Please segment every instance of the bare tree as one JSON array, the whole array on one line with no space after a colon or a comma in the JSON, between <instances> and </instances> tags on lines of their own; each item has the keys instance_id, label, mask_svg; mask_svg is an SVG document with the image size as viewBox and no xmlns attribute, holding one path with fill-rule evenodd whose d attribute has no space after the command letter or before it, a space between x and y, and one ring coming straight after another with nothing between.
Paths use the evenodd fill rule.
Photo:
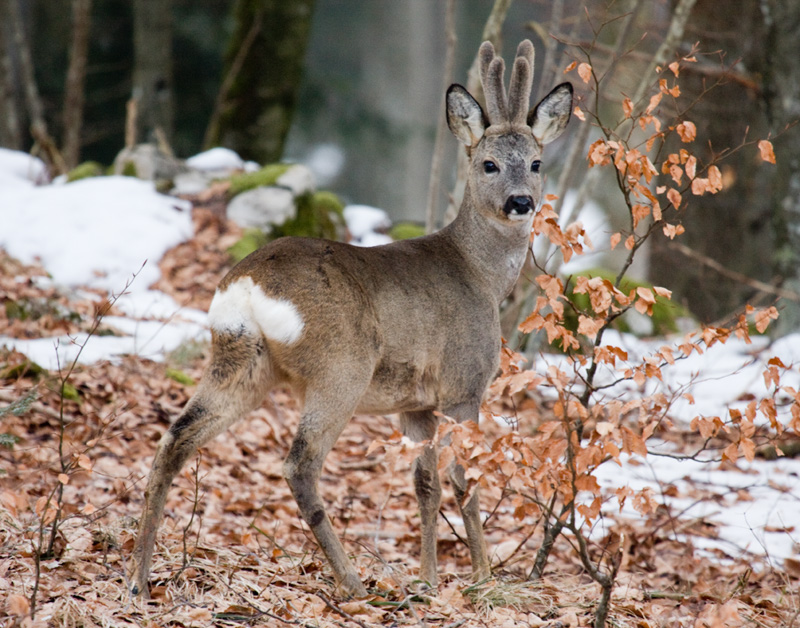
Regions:
<instances>
[{"instance_id":1,"label":"bare tree","mask_svg":"<svg viewBox=\"0 0 800 628\"><path fill-rule=\"evenodd\" d=\"M65 171L63 160L48 131L44 112L44 108L35 76L29 37L27 35L19 3L15 0L6 0L7 17L13 39L13 46L18 56L22 84L30 122L30 131L38 146L38 151L53 172L57 173Z\"/></svg>"},{"instance_id":2,"label":"bare tree","mask_svg":"<svg viewBox=\"0 0 800 628\"><path fill-rule=\"evenodd\" d=\"M206 144L223 144L239 152L244 156L263 162L276 161L281 157L294 110L301 78L315 0L297 0L290 2L279 0L238 0L234 12L236 25L226 64L225 78L215 113L206 134Z\"/></svg>"},{"instance_id":3,"label":"bare tree","mask_svg":"<svg viewBox=\"0 0 800 628\"><path fill-rule=\"evenodd\" d=\"M134 63L132 99L136 102L137 120L137 141L152 141L162 133L167 142L171 142L173 130L174 103L172 65L172 0L133 0L134 28Z\"/></svg>"},{"instance_id":4,"label":"bare tree","mask_svg":"<svg viewBox=\"0 0 800 628\"><path fill-rule=\"evenodd\" d=\"M85 94L84 87L85 83L91 21L92 0L73 0L72 5L73 24L69 63L66 80L63 116L64 131L63 146L63 154L67 167L72 168L78 164L80 157L81 135Z\"/></svg>"},{"instance_id":5,"label":"bare tree","mask_svg":"<svg viewBox=\"0 0 800 628\"><path fill-rule=\"evenodd\" d=\"M16 149L22 148L22 135L18 109L17 86L12 49L12 32L10 18L10 4L15 0L0 0L0 145Z\"/></svg>"}]
</instances>

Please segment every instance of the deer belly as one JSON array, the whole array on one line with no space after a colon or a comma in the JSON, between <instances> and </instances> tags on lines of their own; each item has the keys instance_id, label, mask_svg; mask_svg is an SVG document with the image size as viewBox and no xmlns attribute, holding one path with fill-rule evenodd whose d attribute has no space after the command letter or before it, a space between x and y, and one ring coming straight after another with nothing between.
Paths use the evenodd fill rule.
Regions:
<instances>
[{"instance_id":1,"label":"deer belly","mask_svg":"<svg viewBox=\"0 0 800 628\"><path fill-rule=\"evenodd\" d=\"M399 362L383 360L376 368L369 386L358 404L357 412L381 414L434 408L438 407L439 389L438 378L431 368L420 368L409 362Z\"/></svg>"}]
</instances>

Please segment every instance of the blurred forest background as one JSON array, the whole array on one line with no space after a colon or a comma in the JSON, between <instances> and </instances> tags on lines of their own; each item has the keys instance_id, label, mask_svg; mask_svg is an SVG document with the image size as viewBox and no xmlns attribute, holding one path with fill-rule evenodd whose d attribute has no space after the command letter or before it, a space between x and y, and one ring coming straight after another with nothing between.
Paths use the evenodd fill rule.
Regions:
<instances>
[{"instance_id":1,"label":"blurred forest background","mask_svg":"<svg viewBox=\"0 0 800 628\"><path fill-rule=\"evenodd\" d=\"M444 142L444 170L429 194L434 148L443 117L443 92L449 82L464 82L493 7L506 13L500 35L510 49L526 36L537 46L535 90L537 100L564 78L563 71L572 60L589 62L604 79L598 97L572 73L580 107L619 119L623 95L640 98L658 83L654 68L694 52L698 60L682 79L685 102L697 101L688 114L707 145L693 149L705 163L717 162L724 151L767 137L774 141L777 165L763 164L752 143L720 160L725 189L719 194L695 199L682 218L688 234L674 242L658 237L634 273L673 290L675 298L705 322L724 320L746 301L765 306L783 295L783 332L799 326L800 140L795 122L800 118L800 4L795 0L741 0L723 5L712 0L372 0L0 0L0 146L33 152L46 160L54 176L90 159L108 166L125 145L154 141L183 159L211 146L222 145L262 164L283 160L302 161L314 170L320 183L349 201L382 207L396 220L426 221L426 208L432 203L435 224L442 224L455 179L456 141ZM585 204L593 210L603 232L611 234L625 224L628 211L614 194L614 185L587 167L586 149L600 134L590 121L572 123L567 133L546 154L549 190L572 200L558 206L575 218ZM597 256L589 263L613 268L614 257Z\"/></svg>"}]
</instances>

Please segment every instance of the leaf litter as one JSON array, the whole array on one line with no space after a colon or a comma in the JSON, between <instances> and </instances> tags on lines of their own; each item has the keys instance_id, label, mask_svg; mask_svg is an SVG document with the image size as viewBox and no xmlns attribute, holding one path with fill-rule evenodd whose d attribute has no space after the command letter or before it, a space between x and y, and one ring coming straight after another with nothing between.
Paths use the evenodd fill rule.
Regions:
<instances>
[{"instance_id":1,"label":"leaf litter","mask_svg":"<svg viewBox=\"0 0 800 628\"><path fill-rule=\"evenodd\" d=\"M3 414L0 432L14 437L14 445L0 449L0 624L4 626L375 626L379 625L474 626L590 626L599 588L586 576L566 536L559 537L542 579L531 582L527 577L544 533L537 515L520 516L503 491L482 493L487 539L497 567L493 581L473 585L463 529L447 482L439 525L440 587L433 593L418 584L419 520L407 456L392 457L372 444L396 440L395 424L387 417L355 417L326 461L320 489L334 523L371 593L367 600L334 599L330 572L282 477L282 464L299 418L297 405L287 391L275 390L262 406L203 449L175 480L158 537L151 579L151 602L130 597L124 575L135 535L145 480L158 439L189 398L194 387L166 375L170 367L198 382L209 356L207 343L188 343L159 362L133 355L76 367L69 380L76 394L63 398L56 373L38 370L18 350L0 350L0 409L32 393L36 398L24 412ZM619 545L622 562L612 598L611 626L660 627L790 626L800 618L797 584L798 560L777 561L703 544L718 536L720 522L704 513L685 515L658 498L647 517L604 510L602 532L594 540L598 559L610 542ZM204 309L230 263L226 250L238 234L235 228L196 198L193 238L171 249L160 262L162 275L154 287L173 296L179 304ZM104 297L98 293L66 291L45 280L41 266L25 265L1 254L3 302L44 302L54 307L40 316L12 317L0 310L0 323L8 336L32 338L83 331ZM727 501L747 502L747 485L720 496L714 485L685 476L661 482L660 492L724 511ZM513 422L528 433L552 417L553 401L533 390L514 397ZM61 520L53 554L39 560L38 586L35 553L49 513L47 498L60 483L63 492ZM665 438L690 452L696 432L677 421ZM510 425L488 421L483 431L489 441L511 431ZM493 402L498 415L509 415L508 397ZM773 490L780 491L797 477L775 477ZM746 475L730 461L718 471ZM79 316L60 319L52 312L75 312ZM62 461L75 461L65 473ZM789 525L783 533L797 537Z\"/></svg>"}]
</instances>

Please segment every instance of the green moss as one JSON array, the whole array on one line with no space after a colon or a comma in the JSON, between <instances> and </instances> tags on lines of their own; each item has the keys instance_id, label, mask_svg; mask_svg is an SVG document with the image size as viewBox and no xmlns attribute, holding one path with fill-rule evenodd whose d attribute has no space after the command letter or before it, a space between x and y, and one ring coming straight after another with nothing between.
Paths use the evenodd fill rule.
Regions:
<instances>
[{"instance_id":1,"label":"green moss","mask_svg":"<svg viewBox=\"0 0 800 628\"><path fill-rule=\"evenodd\" d=\"M293 236L338 239L344 229L343 204L335 194L325 191L321 191L304 195L296 199L297 207L297 213L295 217L287 221L282 225L275 226L270 234L270 239L286 236Z\"/></svg>"},{"instance_id":2,"label":"green moss","mask_svg":"<svg viewBox=\"0 0 800 628\"><path fill-rule=\"evenodd\" d=\"M64 399L74 401L78 401L80 397L79 390L78 392L77 388L68 382L64 382L64 383L61 389L61 393Z\"/></svg>"},{"instance_id":3,"label":"green moss","mask_svg":"<svg viewBox=\"0 0 800 628\"><path fill-rule=\"evenodd\" d=\"M390 237L394 240L404 240L419 237L425 235L425 230L424 226L415 223L407 222L401 222L393 225L389 232Z\"/></svg>"},{"instance_id":4,"label":"green moss","mask_svg":"<svg viewBox=\"0 0 800 628\"><path fill-rule=\"evenodd\" d=\"M265 245L268 241L267 236L260 230L256 228L249 228L244 231L243 236L227 250L235 262L239 262L251 253Z\"/></svg>"},{"instance_id":5,"label":"green moss","mask_svg":"<svg viewBox=\"0 0 800 628\"><path fill-rule=\"evenodd\" d=\"M232 197L245 191L261 186L270 186L275 184L278 178L286 172L290 168L290 164L277 163L265 166L256 172L238 174L231 176L229 192Z\"/></svg>"},{"instance_id":6,"label":"green moss","mask_svg":"<svg viewBox=\"0 0 800 628\"><path fill-rule=\"evenodd\" d=\"M42 367L33 361L28 360L15 365L7 366L2 370L0 370L0 380L7 379L15 380L25 377L33 379L37 379L41 376L47 374L47 370Z\"/></svg>"},{"instance_id":7,"label":"green moss","mask_svg":"<svg viewBox=\"0 0 800 628\"><path fill-rule=\"evenodd\" d=\"M166 376L171 379L177 382L186 386L195 386L195 381L190 376L183 371L177 369L171 368L167 368L165 372Z\"/></svg>"},{"instance_id":8,"label":"green moss","mask_svg":"<svg viewBox=\"0 0 800 628\"><path fill-rule=\"evenodd\" d=\"M134 178L138 177L138 172L135 163L131 160L124 163L121 173L122 176L134 177Z\"/></svg>"},{"instance_id":9,"label":"green moss","mask_svg":"<svg viewBox=\"0 0 800 628\"><path fill-rule=\"evenodd\" d=\"M71 182L91 177L103 176L106 171L101 163L94 161L88 161L78 165L67 174L67 181Z\"/></svg>"}]
</instances>

